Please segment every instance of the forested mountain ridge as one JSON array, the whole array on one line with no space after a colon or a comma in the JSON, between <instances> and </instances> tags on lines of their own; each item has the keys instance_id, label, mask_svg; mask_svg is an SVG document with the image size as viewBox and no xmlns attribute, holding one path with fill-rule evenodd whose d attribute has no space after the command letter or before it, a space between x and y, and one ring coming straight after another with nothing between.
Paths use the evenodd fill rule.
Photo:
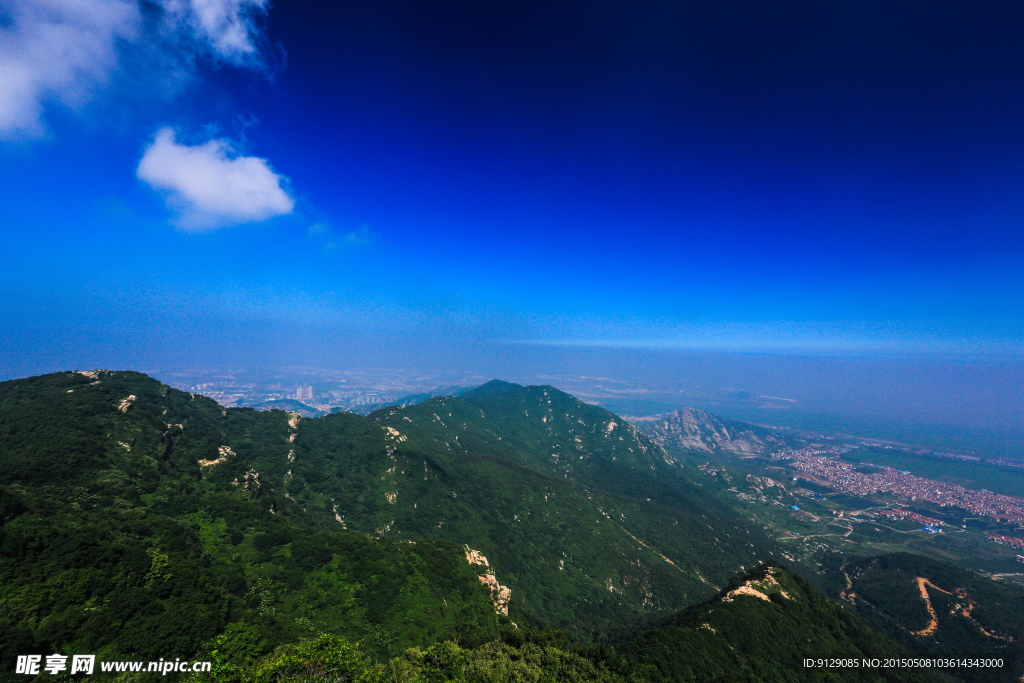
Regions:
<instances>
[{"instance_id":1,"label":"forested mountain ridge","mask_svg":"<svg viewBox=\"0 0 1024 683\"><path fill-rule=\"evenodd\" d=\"M426 649L412 648L387 663L374 665L352 645L328 635L294 646L286 646L255 663L249 676L240 678L245 683L290 680L347 680L353 683L397 683L456 682L489 683L561 681L607 683L647 683L733 681L891 681L955 683L956 679L932 669L892 665L893 658L910 658L910 654L848 610L827 600L819 591L781 567L764 564L730 580L727 588L709 601L680 611L616 650L606 646L588 647L574 643L558 631L503 630L498 638L469 649L448 641ZM189 679L190 683L209 680L200 675ZM221 669L216 680L226 680Z\"/></svg>"},{"instance_id":2,"label":"forested mountain ridge","mask_svg":"<svg viewBox=\"0 0 1024 683\"><path fill-rule=\"evenodd\" d=\"M325 531L304 523L299 508L278 489L272 473L260 477L257 468L289 456L289 416L285 413L225 410L209 399L176 391L136 372L61 373L0 384L0 651L6 676L17 655L35 652L92 653L102 658L139 659L196 655L218 635L240 663L252 660L278 645L327 631L360 641L377 657L396 654L413 643L423 645L468 633L497 635L497 626L488 590L479 581L479 568L466 562L464 548L445 542L398 543L339 528Z\"/></svg>"},{"instance_id":3,"label":"forested mountain ridge","mask_svg":"<svg viewBox=\"0 0 1024 683\"><path fill-rule=\"evenodd\" d=\"M646 671L652 683L683 681L778 681L801 680L908 681L949 681L943 674L911 668L890 667L882 670L859 666L866 660L906 657L911 655L847 610L828 599L802 579L779 566L760 566L730 581L730 585L709 602L682 610L661 625L637 636L620 648L624 655L647 666ZM808 668L804 659L856 662L836 667Z\"/></svg>"},{"instance_id":4,"label":"forested mountain ridge","mask_svg":"<svg viewBox=\"0 0 1024 683\"><path fill-rule=\"evenodd\" d=\"M486 451L543 473L586 485L615 485L601 475L613 470L616 477L629 470L641 470L646 477L670 474L678 484L687 480L679 476L681 467L666 451L631 424L602 408L587 404L550 386L522 386L493 380L458 397L439 397L414 405L379 410L369 416L378 423L402 430L414 425L416 434L422 439L429 439L435 449L454 454Z\"/></svg>"},{"instance_id":5,"label":"forested mountain ridge","mask_svg":"<svg viewBox=\"0 0 1024 683\"><path fill-rule=\"evenodd\" d=\"M311 510L327 505L347 527L399 538L442 538L465 544L487 556L499 583L510 588L509 618L518 623L557 626L586 641L606 627L651 611L672 610L710 596L736 571L771 557L771 545L760 532L746 528L726 509L705 493L647 437L614 415L549 387L529 387L493 382L458 397L437 397L416 405L386 408L371 414L368 421L344 413L298 423L290 491ZM376 445L351 449L354 442Z\"/></svg>"},{"instance_id":6,"label":"forested mountain ridge","mask_svg":"<svg viewBox=\"0 0 1024 683\"><path fill-rule=\"evenodd\" d=\"M1024 592L996 582L950 563L906 552L897 552L871 557L835 558L825 565L829 594L852 609L897 642L924 655L946 656L953 652L971 653L975 656L1001 657L1015 663L1017 671L1024 672ZM990 680L984 672L975 673L965 672L962 676L968 680Z\"/></svg>"},{"instance_id":7,"label":"forested mountain ridge","mask_svg":"<svg viewBox=\"0 0 1024 683\"><path fill-rule=\"evenodd\" d=\"M490 572L495 601L503 590L509 618L522 626L552 624L585 642L609 626L649 613L674 610L709 597L736 572L771 557L771 544L708 497L647 438L613 415L548 387L492 386L466 398L439 397L418 405L380 410L369 419L346 412L308 420L292 413L223 407L205 397L172 389L138 372L59 373L0 384L0 485L4 485L4 510L66 504L84 512L83 520L139 537L140 547L167 554L148 544L146 532L173 523L204 543L188 546L209 562L250 558L239 587L258 593L258 562L284 562L291 550L286 534L301 526L300 535L346 529L401 541L450 540L489 559L470 573ZM262 598L265 609L285 610L280 597L301 587L306 579L284 573L269 580L281 588ZM561 459L552 457L551 444L559 445ZM144 522L156 513L161 524ZM271 531L286 522L289 532Z\"/></svg>"},{"instance_id":8,"label":"forested mountain ridge","mask_svg":"<svg viewBox=\"0 0 1024 683\"><path fill-rule=\"evenodd\" d=\"M360 650L391 668L361 668L369 680L456 680L474 670L484 680L566 674L576 680L640 681L644 676L605 649L577 649L566 641L513 635L529 626L558 625L577 643L595 639L624 622L642 623L714 596L739 571L771 556L771 546L759 533L744 526L694 481L689 470L616 416L550 388L491 383L459 397L438 397L417 405L387 408L367 417L343 413L307 420L294 413L228 408L134 372L66 372L0 383L0 655L5 667L22 653L95 653L103 659L154 659L165 656L214 657L234 671L217 680L267 680L307 659ZM783 642L804 626L785 611L757 618ZM747 652L743 672L782 666L778 657ZM717 630L726 641L746 638L742 620L723 620ZM719 642L706 644L706 662L729 662L732 655ZM810 614L830 609L814 602Z\"/></svg>"}]
</instances>

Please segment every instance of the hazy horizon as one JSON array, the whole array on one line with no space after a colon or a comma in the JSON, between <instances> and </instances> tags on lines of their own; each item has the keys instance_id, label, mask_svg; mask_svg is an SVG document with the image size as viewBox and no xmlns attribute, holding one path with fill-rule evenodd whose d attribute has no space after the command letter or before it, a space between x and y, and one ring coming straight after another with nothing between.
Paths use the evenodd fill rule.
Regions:
<instances>
[{"instance_id":1,"label":"hazy horizon","mask_svg":"<svg viewBox=\"0 0 1024 683\"><path fill-rule=\"evenodd\" d=\"M624 414L651 414L688 406L706 408L723 416L750 421L862 434L958 449L987 451L991 456L1020 457L1024 431L1024 361L1010 356L959 356L948 354L909 354L788 352L640 349L499 344L479 346L474 354L449 349L447 354L402 355L378 346L375 364L369 351L347 362L341 357L295 356L270 364L241 356L221 358L220 364L173 362L174 356L135 358L133 362L119 353L91 356L75 355L17 371L5 357L0 369L0 380L60 370L103 368L139 370L171 383L175 377L192 373L238 372L254 378L271 374L315 377L317 373L362 372L374 377L410 380L422 389L499 379L527 384L550 384L574 394L579 387L603 384L610 389L628 387L649 390L651 395L621 395L614 399L582 397ZM779 398L769 408L759 409L756 400L735 401L734 396Z\"/></svg>"},{"instance_id":2,"label":"hazy horizon","mask_svg":"<svg viewBox=\"0 0 1024 683\"><path fill-rule=\"evenodd\" d=\"M387 368L438 376L463 373L514 380L603 374L646 385L685 387L693 401L730 389L795 398L802 411L885 424L996 435L1008 452L1024 441L1024 248L1021 146L1024 141L1024 5L893 3L557 3L271 3L267 0L184 2L16 0L0 11L0 68L19 76L0 80L0 271L0 378L71 368Z\"/></svg>"}]
</instances>

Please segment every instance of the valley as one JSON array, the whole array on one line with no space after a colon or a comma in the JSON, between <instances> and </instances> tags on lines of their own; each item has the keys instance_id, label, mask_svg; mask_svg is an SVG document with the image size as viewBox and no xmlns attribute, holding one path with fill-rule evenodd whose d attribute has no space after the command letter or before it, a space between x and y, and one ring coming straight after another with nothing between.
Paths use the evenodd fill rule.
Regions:
<instances>
[{"instance_id":1,"label":"valley","mask_svg":"<svg viewBox=\"0 0 1024 683\"><path fill-rule=\"evenodd\" d=\"M910 551L953 562L1002 581L1024 587L1024 523L1024 499L927 479L874 461L901 462L910 457L906 450L842 436L826 437L820 433L798 437L790 432L723 420L702 411L682 410L666 420L646 419L637 423L669 448L690 449L685 456L727 495L749 520L775 535L791 559L816 565L828 553ZM989 465L972 464L973 471L984 475ZM1012 474L1002 485L1013 486Z\"/></svg>"}]
</instances>

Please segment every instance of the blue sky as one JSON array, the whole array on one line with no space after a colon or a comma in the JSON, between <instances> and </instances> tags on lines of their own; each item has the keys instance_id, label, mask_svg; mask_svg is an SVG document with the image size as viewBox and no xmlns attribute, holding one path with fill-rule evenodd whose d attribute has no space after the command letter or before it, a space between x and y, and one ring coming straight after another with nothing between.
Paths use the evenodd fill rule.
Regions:
<instances>
[{"instance_id":1,"label":"blue sky","mask_svg":"<svg viewBox=\"0 0 1024 683\"><path fill-rule=\"evenodd\" d=\"M1024 315L1024 46L1020 3L748 2L381 2L375 3L158 0L11 0L0 13L0 155L0 270L0 366L5 376L95 363L114 367L243 362L374 362L374 354L426 355L540 344L657 348L1020 355Z\"/></svg>"}]
</instances>

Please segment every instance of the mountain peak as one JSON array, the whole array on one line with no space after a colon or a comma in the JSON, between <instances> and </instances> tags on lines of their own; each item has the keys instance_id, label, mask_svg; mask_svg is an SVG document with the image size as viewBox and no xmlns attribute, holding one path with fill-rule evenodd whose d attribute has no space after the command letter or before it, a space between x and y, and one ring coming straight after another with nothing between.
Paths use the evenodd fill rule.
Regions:
<instances>
[{"instance_id":1,"label":"mountain peak","mask_svg":"<svg viewBox=\"0 0 1024 683\"><path fill-rule=\"evenodd\" d=\"M523 388L522 385L517 384L495 379L461 394L463 399L499 394L510 393Z\"/></svg>"}]
</instances>

